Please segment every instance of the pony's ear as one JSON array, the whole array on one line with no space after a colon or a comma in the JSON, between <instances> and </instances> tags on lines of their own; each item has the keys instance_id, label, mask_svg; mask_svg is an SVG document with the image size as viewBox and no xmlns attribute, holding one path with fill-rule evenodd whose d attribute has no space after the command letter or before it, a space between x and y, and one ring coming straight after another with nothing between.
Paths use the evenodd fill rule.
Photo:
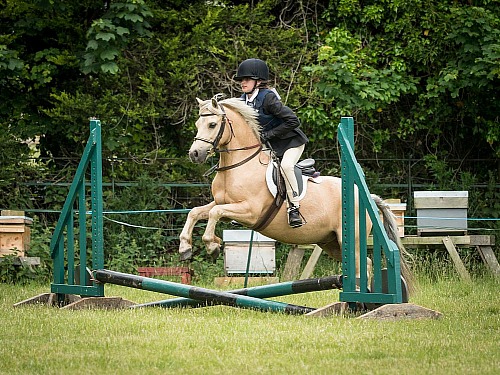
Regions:
<instances>
[{"instance_id":1,"label":"pony's ear","mask_svg":"<svg viewBox=\"0 0 500 375\"><path fill-rule=\"evenodd\" d=\"M197 97L196 98L196 99L200 107L203 103L203 101Z\"/></svg>"},{"instance_id":2,"label":"pony's ear","mask_svg":"<svg viewBox=\"0 0 500 375\"><path fill-rule=\"evenodd\" d=\"M212 103L212 105L215 109L216 108L218 107L218 103L216 98L215 97L211 99Z\"/></svg>"}]
</instances>

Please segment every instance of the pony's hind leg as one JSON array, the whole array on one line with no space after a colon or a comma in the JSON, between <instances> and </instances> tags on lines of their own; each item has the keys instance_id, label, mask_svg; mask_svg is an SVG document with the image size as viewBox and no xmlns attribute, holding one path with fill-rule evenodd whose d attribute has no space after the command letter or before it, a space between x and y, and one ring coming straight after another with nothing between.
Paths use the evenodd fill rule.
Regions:
<instances>
[{"instance_id":1,"label":"pony's hind leg","mask_svg":"<svg viewBox=\"0 0 500 375\"><path fill-rule=\"evenodd\" d=\"M332 258L342 263L342 243L341 236L342 230L338 229L339 234L335 233L335 238L331 241L323 243L318 243L318 247L319 246ZM355 274L358 281L360 277L360 262L359 239L357 234L355 240L356 241L355 252ZM370 279L372 270L372 260L368 257L366 258L367 272L367 276L368 280ZM343 268L343 265L340 266Z\"/></svg>"},{"instance_id":2,"label":"pony's hind leg","mask_svg":"<svg viewBox=\"0 0 500 375\"><path fill-rule=\"evenodd\" d=\"M208 215L210 210L215 206L215 201L203 206L193 208L188 214L185 224L182 231L180 235L180 240L179 251L181 260L189 260L192 256L192 236L195 224L200 220L204 220L208 219Z\"/></svg>"},{"instance_id":3,"label":"pony's hind leg","mask_svg":"<svg viewBox=\"0 0 500 375\"><path fill-rule=\"evenodd\" d=\"M324 252L330 257L340 262L342 261L341 252L341 247L338 241L335 237L335 239L329 242L325 243L318 243L318 247L319 245Z\"/></svg>"}]
</instances>

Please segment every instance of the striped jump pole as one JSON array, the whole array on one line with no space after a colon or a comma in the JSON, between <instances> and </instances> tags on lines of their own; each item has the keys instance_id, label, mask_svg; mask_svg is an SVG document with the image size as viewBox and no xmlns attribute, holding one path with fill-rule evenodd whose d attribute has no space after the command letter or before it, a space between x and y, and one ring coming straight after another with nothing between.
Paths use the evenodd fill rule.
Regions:
<instances>
[{"instance_id":1,"label":"striped jump pole","mask_svg":"<svg viewBox=\"0 0 500 375\"><path fill-rule=\"evenodd\" d=\"M227 291L227 293L242 295L258 298L267 298L302 293L342 288L342 275L327 276L329 277L307 279L280 283L240 289ZM133 308L144 307L161 307L165 308L186 307L203 307L211 304L208 300L199 300L180 297L182 298L175 298L159 301L141 304L132 306Z\"/></svg>"},{"instance_id":2,"label":"striped jump pole","mask_svg":"<svg viewBox=\"0 0 500 375\"><path fill-rule=\"evenodd\" d=\"M197 300L206 301L211 304L219 304L237 307L260 310L264 311L279 312L298 315L307 313L316 310L312 308L273 301L247 296L218 291L167 281L133 275L102 269L93 271L93 275L95 279L102 283L107 283L173 295Z\"/></svg>"}]
</instances>

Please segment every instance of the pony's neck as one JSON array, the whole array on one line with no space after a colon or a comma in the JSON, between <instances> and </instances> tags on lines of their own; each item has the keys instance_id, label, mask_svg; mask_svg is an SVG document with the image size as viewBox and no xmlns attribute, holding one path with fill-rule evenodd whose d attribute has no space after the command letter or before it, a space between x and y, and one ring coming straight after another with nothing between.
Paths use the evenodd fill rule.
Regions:
<instances>
[{"instance_id":1,"label":"pony's neck","mask_svg":"<svg viewBox=\"0 0 500 375\"><path fill-rule=\"evenodd\" d=\"M255 163L259 163L260 158L259 155L262 151L258 151L261 146L260 138L255 133L252 128L239 113L228 109L226 111L228 121L231 123L226 128L226 138L230 142L222 146L219 147L220 154L219 165L220 168L237 165L241 163L245 164L248 167ZM231 129L233 133L230 135ZM237 168L239 172L241 169Z\"/></svg>"},{"instance_id":2,"label":"pony's neck","mask_svg":"<svg viewBox=\"0 0 500 375\"><path fill-rule=\"evenodd\" d=\"M226 109L227 116L229 123L230 121L231 126L227 126L227 130L226 131L230 132L232 128L233 134L228 134L229 143L223 148L232 149L243 148L255 145L260 144L260 140L253 130L243 118L240 114L230 109Z\"/></svg>"}]
</instances>

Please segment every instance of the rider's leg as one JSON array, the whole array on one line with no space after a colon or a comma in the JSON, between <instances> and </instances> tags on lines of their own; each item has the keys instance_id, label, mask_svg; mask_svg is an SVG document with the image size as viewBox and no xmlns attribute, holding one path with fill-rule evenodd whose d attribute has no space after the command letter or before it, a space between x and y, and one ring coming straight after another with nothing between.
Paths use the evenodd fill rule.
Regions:
<instances>
[{"instance_id":1,"label":"rider's leg","mask_svg":"<svg viewBox=\"0 0 500 375\"><path fill-rule=\"evenodd\" d=\"M288 213L290 226L297 227L302 225L302 221L298 210L299 206L299 199L298 184L295 177L294 168L295 165L299 160L304 150L305 144L298 147L288 149L284 154L281 161L281 166L285 181L287 193L289 208Z\"/></svg>"}]
</instances>

